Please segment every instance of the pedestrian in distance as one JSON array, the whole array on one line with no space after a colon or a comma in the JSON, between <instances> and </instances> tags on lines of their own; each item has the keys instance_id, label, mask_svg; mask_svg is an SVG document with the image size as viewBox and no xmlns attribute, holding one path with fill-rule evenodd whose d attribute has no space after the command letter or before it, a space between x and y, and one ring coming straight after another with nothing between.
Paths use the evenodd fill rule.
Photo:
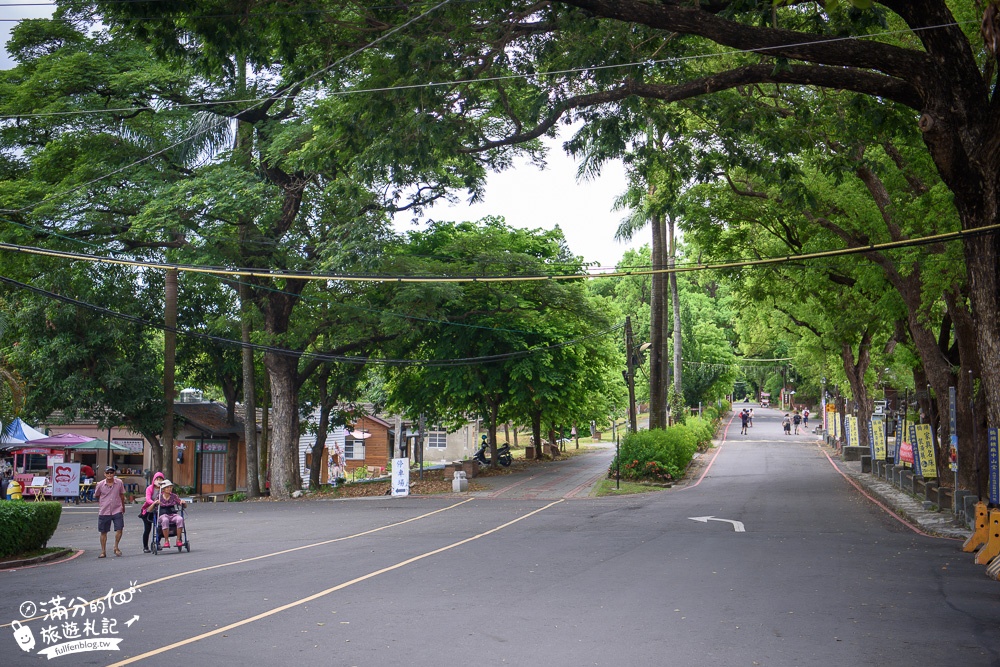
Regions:
<instances>
[{"instance_id":1,"label":"pedestrian in distance","mask_svg":"<svg viewBox=\"0 0 1000 667\"><path fill-rule=\"evenodd\" d=\"M786 413L783 418L782 423L783 431L785 435L789 435L791 430L791 420L789 414Z\"/></svg>"},{"instance_id":2,"label":"pedestrian in distance","mask_svg":"<svg viewBox=\"0 0 1000 667\"><path fill-rule=\"evenodd\" d=\"M792 418L794 429L794 434L799 434L799 429L802 419L801 415L797 411Z\"/></svg>"},{"instance_id":3,"label":"pedestrian in distance","mask_svg":"<svg viewBox=\"0 0 1000 667\"><path fill-rule=\"evenodd\" d=\"M803 425L806 430L808 430L808 421L810 413L807 407L803 411L802 415L803 419Z\"/></svg>"},{"instance_id":4,"label":"pedestrian in distance","mask_svg":"<svg viewBox=\"0 0 1000 667\"><path fill-rule=\"evenodd\" d=\"M748 417L749 427L753 427L753 420L754 414L753 407L749 409Z\"/></svg>"},{"instance_id":5,"label":"pedestrian in distance","mask_svg":"<svg viewBox=\"0 0 1000 667\"><path fill-rule=\"evenodd\" d=\"M741 422L741 434L748 434L747 428L748 430L749 414L745 408L740 414Z\"/></svg>"},{"instance_id":6,"label":"pedestrian in distance","mask_svg":"<svg viewBox=\"0 0 1000 667\"><path fill-rule=\"evenodd\" d=\"M94 495L99 504L98 525L100 536L101 552L97 558L106 558L106 546L108 533L113 525L115 532L114 554L118 557L122 556L119 546L123 532L124 524L125 491L123 482L115 477L115 468L109 465L105 470L105 479L97 485Z\"/></svg>"}]
</instances>

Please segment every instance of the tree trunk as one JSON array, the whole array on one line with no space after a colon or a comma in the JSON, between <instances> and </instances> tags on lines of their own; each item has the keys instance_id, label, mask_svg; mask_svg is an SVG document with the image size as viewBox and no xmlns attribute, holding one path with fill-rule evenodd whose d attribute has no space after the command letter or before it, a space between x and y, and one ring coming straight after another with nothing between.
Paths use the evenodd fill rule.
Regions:
<instances>
[{"instance_id":1,"label":"tree trunk","mask_svg":"<svg viewBox=\"0 0 1000 667\"><path fill-rule=\"evenodd\" d=\"M650 307L649 387L649 429L664 428L666 425L666 399L663 376L666 369L665 338L663 326L665 306L664 274L655 273L651 276ZM665 261L662 216L654 213L650 220L652 236L651 259L652 267L655 272L665 267ZM654 190L650 185L650 194Z\"/></svg>"},{"instance_id":2,"label":"tree trunk","mask_svg":"<svg viewBox=\"0 0 1000 667\"><path fill-rule=\"evenodd\" d=\"M250 298L250 286L245 282L241 282L239 287L240 303L242 352L242 379L244 411L247 497L252 498L259 497L261 486L259 480L258 449L256 415L256 398L255 381L256 373L254 351L249 345L251 341L252 313Z\"/></svg>"},{"instance_id":3,"label":"tree trunk","mask_svg":"<svg viewBox=\"0 0 1000 667\"><path fill-rule=\"evenodd\" d=\"M324 379L321 390L319 422L316 435L316 439L311 449L311 458L309 488L316 489L320 488L321 471L324 460L323 454L328 436L328 424L332 405L330 401L326 400L326 383Z\"/></svg>"},{"instance_id":4,"label":"tree trunk","mask_svg":"<svg viewBox=\"0 0 1000 667\"><path fill-rule=\"evenodd\" d=\"M499 466L498 457L497 435L498 425L497 421L499 412L500 403L500 399L495 397L489 400L489 422L487 426L489 439L489 444L491 463L491 467L495 468Z\"/></svg>"},{"instance_id":5,"label":"tree trunk","mask_svg":"<svg viewBox=\"0 0 1000 667\"><path fill-rule=\"evenodd\" d=\"M841 355L846 376L851 388L854 399L857 405L858 415L857 413L859 442L850 444L870 447L867 425L871 417L873 407L864 381L864 377L870 363L870 333L865 331L858 346L857 361L849 343L843 343Z\"/></svg>"},{"instance_id":6,"label":"tree trunk","mask_svg":"<svg viewBox=\"0 0 1000 667\"><path fill-rule=\"evenodd\" d=\"M173 423L174 419L173 404L175 393L175 366L178 284L178 269L167 269L165 276L165 321L164 344L164 427L161 439L162 459L162 471L168 479L173 477L172 467L173 463Z\"/></svg>"},{"instance_id":7,"label":"tree trunk","mask_svg":"<svg viewBox=\"0 0 1000 667\"><path fill-rule=\"evenodd\" d=\"M261 389L262 428L259 440L258 465L258 479L261 490L268 489L267 483L270 478L271 461L270 452L270 406L269 383L265 382Z\"/></svg>"},{"instance_id":8,"label":"tree trunk","mask_svg":"<svg viewBox=\"0 0 1000 667\"><path fill-rule=\"evenodd\" d=\"M530 418L531 417L532 436L535 447L535 459L539 460L542 459L542 443L541 420L542 413L540 409L531 410Z\"/></svg>"},{"instance_id":9,"label":"tree trunk","mask_svg":"<svg viewBox=\"0 0 1000 667\"><path fill-rule=\"evenodd\" d=\"M292 492L301 488L300 476L298 470L298 384L297 380L299 355L265 352L264 359L270 381L274 421L272 441L270 445L272 466L271 471L271 498L287 499Z\"/></svg>"}]
</instances>

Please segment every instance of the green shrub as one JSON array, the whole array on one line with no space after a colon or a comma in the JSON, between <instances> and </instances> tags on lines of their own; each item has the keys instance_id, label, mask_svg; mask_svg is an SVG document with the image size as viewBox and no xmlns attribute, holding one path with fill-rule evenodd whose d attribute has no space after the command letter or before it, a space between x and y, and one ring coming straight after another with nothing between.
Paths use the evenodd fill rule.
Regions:
<instances>
[{"instance_id":1,"label":"green shrub","mask_svg":"<svg viewBox=\"0 0 1000 667\"><path fill-rule=\"evenodd\" d=\"M713 422L702 417L690 417L682 427L689 429L696 442L696 446L698 450L703 450L709 447L714 436L715 430Z\"/></svg>"},{"instance_id":2,"label":"green shrub","mask_svg":"<svg viewBox=\"0 0 1000 667\"><path fill-rule=\"evenodd\" d=\"M242 502L246 500L246 493L242 492L237 492L228 496L226 499L227 502Z\"/></svg>"},{"instance_id":3,"label":"green shrub","mask_svg":"<svg viewBox=\"0 0 1000 667\"><path fill-rule=\"evenodd\" d=\"M0 557L6 557L45 547L58 526L62 508L62 502L32 502L0 500Z\"/></svg>"},{"instance_id":4,"label":"green shrub","mask_svg":"<svg viewBox=\"0 0 1000 667\"><path fill-rule=\"evenodd\" d=\"M703 408L703 412L702 417L710 423L714 423L718 421L719 417L719 413L717 409L713 406L707 406Z\"/></svg>"},{"instance_id":5,"label":"green shrub","mask_svg":"<svg viewBox=\"0 0 1000 667\"><path fill-rule=\"evenodd\" d=\"M668 482L680 477L690 462L697 447L697 439L693 430L685 425L675 425L665 429L657 429L628 434L622 439L619 455L612 461L608 476L613 477L620 461L620 473L622 479Z\"/></svg>"}]
</instances>

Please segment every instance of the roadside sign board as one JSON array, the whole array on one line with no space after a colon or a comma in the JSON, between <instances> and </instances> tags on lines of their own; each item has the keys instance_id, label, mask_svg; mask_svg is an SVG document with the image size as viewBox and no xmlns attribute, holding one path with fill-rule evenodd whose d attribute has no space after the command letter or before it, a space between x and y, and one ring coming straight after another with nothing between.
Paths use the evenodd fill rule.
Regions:
<instances>
[{"instance_id":1,"label":"roadside sign board","mask_svg":"<svg viewBox=\"0 0 1000 667\"><path fill-rule=\"evenodd\" d=\"M392 483L391 492L392 496L408 496L409 492L409 458L394 458L392 465Z\"/></svg>"},{"instance_id":2,"label":"roadside sign board","mask_svg":"<svg viewBox=\"0 0 1000 667\"><path fill-rule=\"evenodd\" d=\"M79 487L80 481L80 463L56 463L52 468L52 488L51 495L54 497L78 497L80 493Z\"/></svg>"}]
</instances>

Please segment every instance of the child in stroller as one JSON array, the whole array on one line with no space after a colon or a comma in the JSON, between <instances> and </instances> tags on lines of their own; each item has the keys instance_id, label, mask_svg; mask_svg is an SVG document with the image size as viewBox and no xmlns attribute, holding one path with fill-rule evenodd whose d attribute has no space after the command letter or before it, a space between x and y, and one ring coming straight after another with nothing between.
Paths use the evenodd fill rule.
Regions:
<instances>
[{"instance_id":1,"label":"child in stroller","mask_svg":"<svg viewBox=\"0 0 1000 667\"><path fill-rule=\"evenodd\" d=\"M184 511L185 503L173 490L173 483L166 479L161 482L159 499L153 502L156 512L156 521L157 531L152 546L152 551L155 556L161 549L170 549L170 536L176 536L176 545L179 553L185 547L190 553L190 544L188 540L184 523ZM160 542L161 534L163 540L162 547Z\"/></svg>"}]
</instances>

